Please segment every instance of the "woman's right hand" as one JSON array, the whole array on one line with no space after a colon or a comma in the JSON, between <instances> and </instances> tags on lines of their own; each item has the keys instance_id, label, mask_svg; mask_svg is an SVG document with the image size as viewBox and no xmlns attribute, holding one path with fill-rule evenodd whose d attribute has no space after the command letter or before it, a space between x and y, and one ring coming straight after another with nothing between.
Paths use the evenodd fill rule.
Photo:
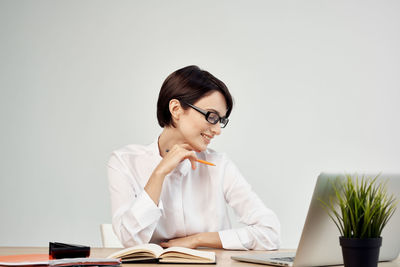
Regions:
<instances>
[{"instance_id":1,"label":"woman's right hand","mask_svg":"<svg viewBox=\"0 0 400 267\"><path fill-rule=\"evenodd\" d=\"M165 176L167 175L175 169L182 161L186 159L190 160L192 167L193 170L197 169L196 168L196 160L197 158L193 149L189 144L175 144L164 156L162 160L156 168L155 172L156 171Z\"/></svg>"},{"instance_id":2,"label":"woman's right hand","mask_svg":"<svg viewBox=\"0 0 400 267\"><path fill-rule=\"evenodd\" d=\"M165 154L163 158L150 177L144 189L148 194L157 206L158 205L163 183L166 175L173 171L179 164L181 162L186 159L190 160L192 167L192 169L196 169L196 157L194 152L190 145L186 144L178 144L180 145L175 145Z\"/></svg>"}]
</instances>

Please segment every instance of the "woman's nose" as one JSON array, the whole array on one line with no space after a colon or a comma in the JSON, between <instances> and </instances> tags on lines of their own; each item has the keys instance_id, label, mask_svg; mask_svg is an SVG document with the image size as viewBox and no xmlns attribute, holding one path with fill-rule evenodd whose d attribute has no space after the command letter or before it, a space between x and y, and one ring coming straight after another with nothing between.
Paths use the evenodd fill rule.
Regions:
<instances>
[{"instance_id":1,"label":"woman's nose","mask_svg":"<svg viewBox=\"0 0 400 267\"><path fill-rule=\"evenodd\" d=\"M213 124L211 128L212 131L214 135L220 135L221 131L221 128L220 123L215 123L217 124Z\"/></svg>"}]
</instances>

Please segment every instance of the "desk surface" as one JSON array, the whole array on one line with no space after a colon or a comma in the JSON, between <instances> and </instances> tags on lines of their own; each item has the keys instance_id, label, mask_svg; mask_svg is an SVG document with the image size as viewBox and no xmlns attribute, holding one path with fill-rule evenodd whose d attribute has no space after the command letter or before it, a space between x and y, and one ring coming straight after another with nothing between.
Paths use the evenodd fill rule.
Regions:
<instances>
[{"instance_id":1,"label":"desk surface","mask_svg":"<svg viewBox=\"0 0 400 267\"><path fill-rule=\"evenodd\" d=\"M218 266L230 266L234 267L253 266L266 266L268 265L253 264L235 261L230 258L233 255L237 255L251 253L269 253L265 251L233 251L218 249L209 249L216 252ZM48 253L48 247L0 247L0 255L25 254ZM112 253L121 249L107 248L91 248L91 257L106 257ZM379 263L379 267L400 267L400 257L396 261L390 262ZM162 265L156 264L125 264L125 266L134 267L144 265L142 266L151 267L155 266L159 267ZM187 266L191 267L196 266L192 264L190 265L178 264L176 265L172 264L168 264L168 267L177 266L182 267ZM284 251L294 251L292 250L281 250ZM206 265L209 266L215 266L213 265ZM161 266L167 266L166 264Z\"/></svg>"}]
</instances>

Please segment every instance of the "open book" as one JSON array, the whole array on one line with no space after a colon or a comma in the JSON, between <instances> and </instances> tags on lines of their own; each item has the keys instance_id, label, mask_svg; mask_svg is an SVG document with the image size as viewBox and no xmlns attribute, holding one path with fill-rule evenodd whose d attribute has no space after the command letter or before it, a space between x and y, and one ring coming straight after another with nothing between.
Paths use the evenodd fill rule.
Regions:
<instances>
[{"instance_id":1,"label":"open book","mask_svg":"<svg viewBox=\"0 0 400 267\"><path fill-rule=\"evenodd\" d=\"M203 251L181 247L172 247L164 249L160 246L156 244L144 244L124 249L115 253L111 254L108 258L120 258L123 263L148 262L173 263L188 263L211 264L216 264L216 259L215 252Z\"/></svg>"}]
</instances>

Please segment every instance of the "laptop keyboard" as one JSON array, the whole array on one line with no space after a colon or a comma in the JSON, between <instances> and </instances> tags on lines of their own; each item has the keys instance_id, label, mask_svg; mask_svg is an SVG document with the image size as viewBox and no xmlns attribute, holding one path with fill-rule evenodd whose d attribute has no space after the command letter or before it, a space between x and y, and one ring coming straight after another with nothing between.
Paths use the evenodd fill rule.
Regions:
<instances>
[{"instance_id":1,"label":"laptop keyboard","mask_svg":"<svg viewBox=\"0 0 400 267\"><path fill-rule=\"evenodd\" d=\"M278 257L276 258L271 258L272 260L283 261L289 262L293 262L295 257Z\"/></svg>"}]
</instances>

